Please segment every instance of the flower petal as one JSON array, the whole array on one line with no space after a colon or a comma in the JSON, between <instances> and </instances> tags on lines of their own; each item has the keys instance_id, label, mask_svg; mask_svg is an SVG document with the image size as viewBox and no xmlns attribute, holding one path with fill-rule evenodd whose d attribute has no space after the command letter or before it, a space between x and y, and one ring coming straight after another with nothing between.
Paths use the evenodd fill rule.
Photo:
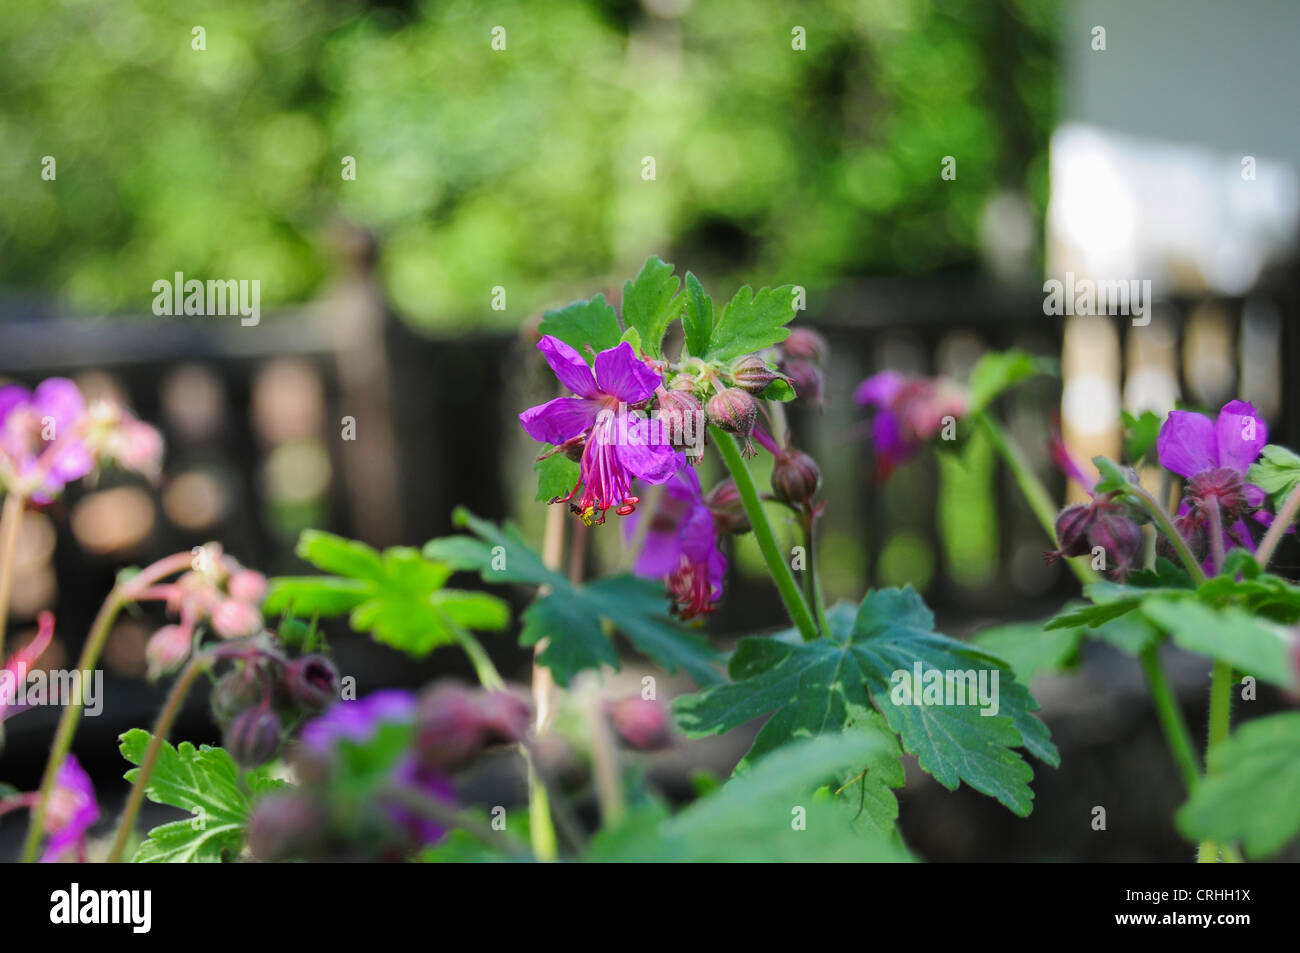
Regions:
<instances>
[{"instance_id":1,"label":"flower petal","mask_svg":"<svg viewBox=\"0 0 1300 953\"><path fill-rule=\"evenodd\" d=\"M521 414L519 418L523 428L534 440L557 445L583 432L592 426L599 410L599 402L579 397L554 398L545 404L530 408Z\"/></svg>"},{"instance_id":2,"label":"flower petal","mask_svg":"<svg viewBox=\"0 0 1300 953\"><path fill-rule=\"evenodd\" d=\"M626 439L619 441L614 446L619 462L634 475L652 484L662 484L686 465L685 455L675 450L670 444L651 441L648 437L648 419L630 419L626 428Z\"/></svg>"},{"instance_id":3,"label":"flower petal","mask_svg":"<svg viewBox=\"0 0 1300 953\"><path fill-rule=\"evenodd\" d=\"M1244 475L1267 443L1268 427L1251 403L1242 401L1231 401L1222 408L1215 424L1215 432L1217 440L1217 464L1222 467L1230 467Z\"/></svg>"},{"instance_id":4,"label":"flower petal","mask_svg":"<svg viewBox=\"0 0 1300 953\"><path fill-rule=\"evenodd\" d=\"M624 341L616 347L600 352L595 358L595 373L597 385L602 393L614 396L629 404L634 404L649 398L662 382L662 377L637 357L633 348L629 342Z\"/></svg>"},{"instance_id":5,"label":"flower petal","mask_svg":"<svg viewBox=\"0 0 1300 953\"><path fill-rule=\"evenodd\" d=\"M883 407L893 400L905 381L904 375L896 371L886 370L864 380L855 391L854 398L855 402L860 405L872 404L879 407Z\"/></svg>"},{"instance_id":6,"label":"flower petal","mask_svg":"<svg viewBox=\"0 0 1300 953\"><path fill-rule=\"evenodd\" d=\"M24 385L14 384L0 388L0 426L2 426L5 420L13 409L27 403L31 397L31 393Z\"/></svg>"},{"instance_id":7,"label":"flower petal","mask_svg":"<svg viewBox=\"0 0 1300 953\"><path fill-rule=\"evenodd\" d=\"M76 384L68 379L55 377L44 380L36 388L33 394L32 403L34 410L43 418L47 416L53 418L55 425L54 439L59 439L69 432L85 410L84 398Z\"/></svg>"},{"instance_id":8,"label":"flower petal","mask_svg":"<svg viewBox=\"0 0 1300 953\"><path fill-rule=\"evenodd\" d=\"M556 337L548 335L541 338L537 346L561 384L580 397L594 397L596 392L596 381L588 364L579 353L570 346Z\"/></svg>"},{"instance_id":9,"label":"flower petal","mask_svg":"<svg viewBox=\"0 0 1300 953\"><path fill-rule=\"evenodd\" d=\"M1189 478L1204 470L1216 467L1218 462L1214 425L1208 418L1198 413L1174 410L1170 412L1157 437L1158 460L1162 466L1180 476Z\"/></svg>"}]
</instances>

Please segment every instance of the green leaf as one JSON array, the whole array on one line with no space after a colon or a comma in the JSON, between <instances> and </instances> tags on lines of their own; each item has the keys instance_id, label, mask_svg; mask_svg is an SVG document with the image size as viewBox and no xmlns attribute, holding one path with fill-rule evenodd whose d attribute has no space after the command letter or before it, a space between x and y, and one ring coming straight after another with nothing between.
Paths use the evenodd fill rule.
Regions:
<instances>
[{"instance_id":1,"label":"green leaf","mask_svg":"<svg viewBox=\"0 0 1300 953\"><path fill-rule=\"evenodd\" d=\"M578 484L580 465L563 453L554 453L535 461L533 467L538 476L538 491L534 501L547 502L557 497L562 497L569 493ZM553 450L552 446L547 444L543 452Z\"/></svg>"},{"instance_id":2,"label":"green leaf","mask_svg":"<svg viewBox=\"0 0 1300 953\"><path fill-rule=\"evenodd\" d=\"M1033 770L1014 749L1022 746L1054 766L1060 760L1043 723L1031 714L1039 706L1002 660L933 631L933 616L911 588L871 591L856 612L843 603L829 612L831 635L809 643L794 644L770 638L742 638L728 666L733 681L676 701L678 723L689 736L721 733L770 712L740 770L795 738L841 731L853 712L875 706L923 768L951 790L963 780L1022 815L1029 814L1033 794L1028 785ZM938 679L949 704L913 704L893 687L910 686L915 666ZM996 677L998 711L966 698L966 672L977 680L982 671L989 691Z\"/></svg>"},{"instance_id":3,"label":"green leaf","mask_svg":"<svg viewBox=\"0 0 1300 953\"><path fill-rule=\"evenodd\" d=\"M1270 856L1300 832L1300 799L1295 795L1300 788L1300 711L1253 720L1242 725L1233 736L1210 752L1208 775L1176 817L1181 832L1192 840L1242 841L1248 854L1255 858Z\"/></svg>"},{"instance_id":4,"label":"green leaf","mask_svg":"<svg viewBox=\"0 0 1300 953\"><path fill-rule=\"evenodd\" d=\"M686 289L683 322L686 350L691 356L700 357L707 352L713 329L713 304L711 298L706 295L699 281L693 273L687 272L685 281Z\"/></svg>"},{"instance_id":5,"label":"green leaf","mask_svg":"<svg viewBox=\"0 0 1300 953\"><path fill-rule=\"evenodd\" d=\"M243 847L251 800L240 785L238 766L225 750L204 745L197 749L186 741L175 747L165 741L145 789L148 800L190 812L191 817L155 827L136 852L134 862L220 862L234 859ZM120 736L120 752L129 763L141 765L152 735L143 729L133 729ZM134 782L139 772L139 767L126 771L125 780Z\"/></svg>"},{"instance_id":6,"label":"green leaf","mask_svg":"<svg viewBox=\"0 0 1300 953\"><path fill-rule=\"evenodd\" d=\"M664 262L656 256L649 256L636 279L624 283L622 307L624 321L629 333L637 333L640 349L646 356L659 357L662 353L662 341L669 325L681 309L677 296L681 283L674 273L674 266Z\"/></svg>"},{"instance_id":7,"label":"green leaf","mask_svg":"<svg viewBox=\"0 0 1300 953\"><path fill-rule=\"evenodd\" d=\"M1235 668L1275 684L1289 687L1293 680L1289 659L1290 643L1282 629L1235 606L1215 609L1188 598L1150 598L1141 605L1143 615L1171 635L1174 641L1183 648L1229 663Z\"/></svg>"},{"instance_id":8,"label":"green leaf","mask_svg":"<svg viewBox=\"0 0 1300 953\"><path fill-rule=\"evenodd\" d=\"M1016 348L1004 351L991 351L983 354L972 370L970 381L970 414L986 409L1001 394L1027 379L1037 375L1058 373L1056 362L1049 358L1033 356Z\"/></svg>"},{"instance_id":9,"label":"green leaf","mask_svg":"<svg viewBox=\"0 0 1300 953\"><path fill-rule=\"evenodd\" d=\"M1148 648L1161 640L1162 632L1138 613L1131 613L1087 630L1089 636L1102 640L1130 655L1136 657Z\"/></svg>"},{"instance_id":10,"label":"green leaf","mask_svg":"<svg viewBox=\"0 0 1300 953\"><path fill-rule=\"evenodd\" d=\"M1099 495L1128 489L1131 485L1128 474L1122 466L1104 456L1096 456L1092 461L1099 471L1100 478L1093 491Z\"/></svg>"},{"instance_id":11,"label":"green leaf","mask_svg":"<svg viewBox=\"0 0 1300 953\"><path fill-rule=\"evenodd\" d=\"M853 772L843 787L843 798L855 807L855 827L885 834L895 828L899 810L894 790L904 786L905 774L901 758L902 750L897 739L880 714L871 709L852 713L845 732L864 731L881 739L884 747L880 753L867 758L862 766Z\"/></svg>"},{"instance_id":12,"label":"green leaf","mask_svg":"<svg viewBox=\"0 0 1300 953\"><path fill-rule=\"evenodd\" d=\"M790 333L785 326L794 318L793 284L775 288L761 288L756 295L749 286L743 286L723 309L713 326L707 352L702 356L711 361L725 361L767 348L784 340Z\"/></svg>"},{"instance_id":13,"label":"green leaf","mask_svg":"<svg viewBox=\"0 0 1300 953\"><path fill-rule=\"evenodd\" d=\"M323 569L351 575L312 577L283 577L272 580L264 609L269 615L283 611L332 617L349 613L353 630L370 632L375 639L419 658L437 647L458 642L457 628L500 631L509 624L508 606L490 594L443 588L456 566L448 561L438 561L411 547L394 547L378 553L361 544L313 531L305 531L297 552Z\"/></svg>"},{"instance_id":14,"label":"green leaf","mask_svg":"<svg viewBox=\"0 0 1300 953\"><path fill-rule=\"evenodd\" d=\"M585 358L589 364L594 364L594 356L588 348L598 352L617 346L623 334L615 311L606 301L603 295L597 295L594 299L575 302L563 308L547 311L538 329L542 335L551 335L563 341Z\"/></svg>"},{"instance_id":15,"label":"green leaf","mask_svg":"<svg viewBox=\"0 0 1300 953\"><path fill-rule=\"evenodd\" d=\"M1038 673L1062 671L1074 666L1084 634L1080 629L1052 630L1044 629L1048 620L1027 623L1012 623L988 627L976 633L971 641L980 648L1008 662L1019 681L1028 684Z\"/></svg>"},{"instance_id":16,"label":"green leaf","mask_svg":"<svg viewBox=\"0 0 1300 953\"><path fill-rule=\"evenodd\" d=\"M1122 412L1122 423L1124 438L1125 459L1132 465L1136 466L1145 462L1154 462L1153 453L1163 421L1163 417L1147 409L1139 416L1135 416L1127 411Z\"/></svg>"},{"instance_id":17,"label":"green leaf","mask_svg":"<svg viewBox=\"0 0 1300 953\"><path fill-rule=\"evenodd\" d=\"M563 575L548 568L509 523L503 529L460 508L452 515L455 524L468 528L477 538L463 536L432 540L423 551L457 569L478 571L485 582L519 582L546 588L548 593L537 598L522 615L521 645L532 646L546 640L548 645L537 660L551 669L558 683L565 685L581 670L607 665L618 669L618 657L606 629L621 631L636 648L669 671L685 670L699 685L718 682L718 655L702 637L670 619L661 584L626 574L595 580L584 586L575 586Z\"/></svg>"},{"instance_id":18,"label":"green leaf","mask_svg":"<svg viewBox=\"0 0 1300 953\"><path fill-rule=\"evenodd\" d=\"M794 387L786 380L779 378L774 380L765 388L760 396L765 399L786 402L793 400L797 397Z\"/></svg>"},{"instance_id":19,"label":"green leaf","mask_svg":"<svg viewBox=\"0 0 1300 953\"><path fill-rule=\"evenodd\" d=\"M1292 493L1300 483L1300 456L1287 448L1277 445L1267 445L1261 452L1260 458L1250 467L1247 476L1247 481L1261 487L1275 502L1279 502Z\"/></svg>"},{"instance_id":20,"label":"green leaf","mask_svg":"<svg viewBox=\"0 0 1300 953\"><path fill-rule=\"evenodd\" d=\"M813 792L829 781L889 754L886 741L877 734L853 732L842 735L805 740L777 752L743 775L734 778L712 794L698 800L674 816L668 817L662 806L651 804L631 813L623 826L602 832L593 841L586 859L600 862L623 861L807 862L904 861L911 859L895 836L853 827L856 806L851 798L819 798Z\"/></svg>"}]
</instances>

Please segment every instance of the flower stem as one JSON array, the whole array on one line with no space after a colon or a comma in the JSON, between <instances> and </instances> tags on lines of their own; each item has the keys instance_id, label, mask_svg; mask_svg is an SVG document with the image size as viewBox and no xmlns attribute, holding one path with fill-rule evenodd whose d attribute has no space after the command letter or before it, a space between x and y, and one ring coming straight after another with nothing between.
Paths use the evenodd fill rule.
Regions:
<instances>
[{"instance_id":1,"label":"flower stem","mask_svg":"<svg viewBox=\"0 0 1300 953\"><path fill-rule=\"evenodd\" d=\"M1165 509L1148 490L1138 485L1130 484L1126 489L1127 494L1138 501L1149 513L1157 527L1172 544L1180 560L1194 583L1198 585L1206 581L1206 575L1181 533L1177 530ZM1222 544L1220 533L1220 549Z\"/></svg>"},{"instance_id":2,"label":"flower stem","mask_svg":"<svg viewBox=\"0 0 1300 953\"><path fill-rule=\"evenodd\" d=\"M623 787L616 743L602 706L597 673L591 673L592 677L586 689L587 715L593 777L603 827L616 826L622 822L626 813L626 799Z\"/></svg>"},{"instance_id":3,"label":"flower stem","mask_svg":"<svg viewBox=\"0 0 1300 953\"><path fill-rule=\"evenodd\" d=\"M1056 502L1025 457L1023 451L987 411L981 411L974 415L976 422L980 425L1011 473L1032 511L1053 545L1059 545L1056 534L1055 525L1058 509ZM1097 577L1085 563L1068 557L1066 561L1082 585L1087 585L1097 581Z\"/></svg>"},{"instance_id":4,"label":"flower stem","mask_svg":"<svg viewBox=\"0 0 1300 953\"><path fill-rule=\"evenodd\" d=\"M710 424L709 432L736 484L745 511L752 525L754 534L766 563L789 615L805 641L815 640L818 636L818 629L790 568L779 548L752 476L734 439L715 425Z\"/></svg>"},{"instance_id":5,"label":"flower stem","mask_svg":"<svg viewBox=\"0 0 1300 953\"><path fill-rule=\"evenodd\" d=\"M1232 666L1227 662L1215 660L1212 671L1209 702L1208 727L1206 750L1207 774L1212 773L1212 752L1229 737L1231 726ZM1209 498L1207 502L1211 556L1211 570L1216 576L1222 568L1224 560L1222 517L1217 499ZM1221 845L1213 841L1204 841L1198 849L1198 862L1205 863L1217 862Z\"/></svg>"},{"instance_id":6,"label":"flower stem","mask_svg":"<svg viewBox=\"0 0 1300 953\"><path fill-rule=\"evenodd\" d=\"M1200 766L1191 735L1159 660L1157 646L1152 644L1139 654L1139 660L1150 690L1158 718L1175 761L1182 774L1188 794L1194 791L1200 780Z\"/></svg>"},{"instance_id":7,"label":"flower stem","mask_svg":"<svg viewBox=\"0 0 1300 953\"><path fill-rule=\"evenodd\" d=\"M806 503L800 515L803 526L807 556L807 597L815 612L817 624L821 632L826 634L830 633L825 607L825 602L820 579L820 563L816 555L817 538L816 529L817 515L813 510L811 503Z\"/></svg>"},{"instance_id":8,"label":"flower stem","mask_svg":"<svg viewBox=\"0 0 1300 953\"><path fill-rule=\"evenodd\" d=\"M472 633L449 618L445 613L439 612L439 617L452 633L474 667L481 686L489 691L498 691L504 689L505 683L483 645Z\"/></svg>"},{"instance_id":9,"label":"flower stem","mask_svg":"<svg viewBox=\"0 0 1300 953\"><path fill-rule=\"evenodd\" d=\"M95 619L82 651L77 668L82 671L94 671L113 624L122 608L141 592L167 576L192 568L192 557L189 551L162 558L129 580L118 582L110 592ZM56 780L68 752L80 718L84 699L79 697L71 700L62 710L40 788L40 800L31 817L21 856L23 862L34 862L39 847L46 813Z\"/></svg>"},{"instance_id":10,"label":"flower stem","mask_svg":"<svg viewBox=\"0 0 1300 953\"><path fill-rule=\"evenodd\" d=\"M1285 533L1295 520L1300 507L1300 484L1287 497L1283 505L1279 510L1257 549L1256 558L1261 568L1266 568Z\"/></svg>"},{"instance_id":11,"label":"flower stem","mask_svg":"<svg viewBox=\"0 0 1300 953\"><path fill-rule=\"evenodd\" d=\"M5 640L15 565L15 558L19 539L25 500L21 495L11 492L5 496L3 508L0 512L0 664L3 664L5 657Z\"/></svg>"},{"instance_id":12,"label":"flower stem","mask_svg":"<svg viewBox=\"0 0 1300 953\"><path fill-rule=\"evenodd\" d=\"M156 721L150 743L139 767L106 862L111 863L120 862L128 840L134 828L144 797L147 786L169 732L196 678L212 664L213 656L206 652L192 658L173 684L165 704Z\"/></svg>"}]
</instances>

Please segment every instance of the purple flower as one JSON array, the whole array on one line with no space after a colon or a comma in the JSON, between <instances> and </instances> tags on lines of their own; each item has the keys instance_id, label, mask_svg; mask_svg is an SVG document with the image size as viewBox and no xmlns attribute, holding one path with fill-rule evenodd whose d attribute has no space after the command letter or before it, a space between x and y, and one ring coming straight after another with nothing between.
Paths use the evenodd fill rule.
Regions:
<instances>
[{"instance_id":1,"label":"purple flower","mask_svg":"<svg viewBox=\"0 0 1300 953\"><path fill-rule=\"evenodd\" d=\"M409 692L395 689L372 693L363 699L340 701L319 717L307 723L301 733L302 744L318 753L329 752L343 738L361 745L373 738L382 723L413 724L417 704L415 696Z\"/></svg>"},{"instance_id":2,"label":"purple flower","mask_svg":"<svg viewBox=\"0 0 1300 953\"><path fill-rule=\"evenodd\" d=\"M588 522L599 511L596 522L603 522L606 511L613 506L620 515L632 513L639 498L632 495L632 479L639 478L650 484L662 484L685 464L684 454L675 451L655 421L627 413L629 407L648 401L662 384L662 376L639 359L627 341L596 354L594 372L573 348L549 334L537 344L560 383L578 396L557 398L523 412L519 419L525 431L536 440L558 446L583 437L579 481L571 492L550 502L569 502L582 491L570 508Z\"/></svg>"},{"instance_id":3,"label":"purple flower","mask_svg":"<svg viewBox=\"0 0 1300 953\"><path fill-rule=\"evenodd\" d=\"M62 861L70 850L75 849L77 859L84 862L87 830L99 820L99 809L91 781L74 756L69 754L65 759L58 773L50 798L45 819L45 828L49 837L42 863Z\"/></svg>"},{"instance_id":4,"label":"purple flower","mask_svg":"<svg viewBox=\"0 0 1300 953\"><path fill-rule=\"evenodd\" d=\"M1238 545L1254 551L1255 545L1245 518L1249 517L1266 526L1272 523L1273 514L1259 511L1266 498L1265 490L1245 481L1246 474L1267 443L1268 427L1249 402L1235 400L1223 406L1214 422L1199 413L1171 410L1157 439L1158 458L1162 466L1189 481L1178 514L1181 528L1191 535L1208 528L1211 503L1218 507L1223 523L1225 548Z\"/></svg>"},{"instance_id":5,"label":"purple flower","mask_svg":"<svg viewBox=\"0 0 1300 953\"><path fill-rule=\"evenodd\" d=\"M10 385L0 389L0 478L11 491L16 489L40 503L48 502L61 491L65 485L90 473L94 466L94 457L79 435L79 427L86 413L85 403L79 390L72 381L62 378L49 378L38 385L34 392L21 385Z\"/></svg>"},{"instance_id":6,"label":"purple flower","mask_svg":"<svg viewBox=\"0 0 1300 953\"><path fill-rule=\"evenodd\" d=\"M965 415L968 404L966 393L947 379L909 376L887 369L863 381L855 391L855 401L860 405L877 407L871 430L871 439L876 452L878 479L886 479L899 466L935 437L949 417L956 419Z\"/></svg>"},{"instance_id":7,"label":"purple flower","mask_svg":"<svg viewBox=\"0 0 1300 953\"><path fill-rule=\"evenodd\" d=\"M647 529L643 546L635 565L636 574L650 578L666 578L675 611L684 620L713 611L713 605L721 596L728 562L718 547L714 517L704 498L698 477L692 468L686 466L667 482L664 496ZM629 540L636 535L636 523L630 521L627 528Z\"/></svg>"},{"instance_id":8,"label":"purple flower","mask_svg":"<svg viewBox=\"0 0 1300 953\"><path fill-rule=\"evenodd\" d=\"M328 712L304 725L301 738L308 757L328 756L341 739L361 744L373 739L383 724L415 724L418 704L415 695L405 690L386 690L371 694L363 699L337 702ZM440 772L423 767L414 755L406 755L394 766L389 779L389 784L416 790L450 804L454 803L454 790L449 780ZM441 826L400 805L388 802L388 798L381 792L379 797L388 816L420 844L434 843L446 833Z\"/></svg>"}]
</instances>

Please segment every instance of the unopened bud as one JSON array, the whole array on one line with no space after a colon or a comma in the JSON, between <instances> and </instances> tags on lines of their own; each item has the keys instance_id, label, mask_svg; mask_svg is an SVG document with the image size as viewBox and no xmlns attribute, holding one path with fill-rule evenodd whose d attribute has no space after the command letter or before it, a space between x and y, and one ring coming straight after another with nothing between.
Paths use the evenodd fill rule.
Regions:
<instances>
[{"instance_id":1,"label":"unopened bud","mask_svg":"<svg viewBox=\"0 0 1300 953\"><path fill-rule=\"evenodd\" d=\"M790 381L797 397L819 408L823 402L823 376L821 370L811 361L804 359L789 359L783 363L782 368Z\"/></svg>"},{"instance_id":2,"label":"unopened bud","mask_svg":"<svg viewBox=\"0 0 1300 953\"><path fill-rule=\"evenodd\" d=\"M256 607L234 598L221 601L213 611L211 619L213 628L220 637L228 639L249 637L262 627L262 616Z\"/></svg>"},{"instance_id":3,"label":"unopened bud","mask_svg":"<svg viewBox=\"0 0 1300 953\"><path fill-rule=\"evenodd\" d=\"M477 752L481 744L481 716L476 700L469 690L455 684L448 683L435 686L421 698L416 716L416 739L417 759L423 767L441 770L461 765Z\"/></svg>"},{"instance_id":4,"label":"unopened bud","mask_svg":"<svg viewBox=\"0 0 1300 953\"><path fill-rule=\"evenodd\" d=\"M777 498L788 503L799 504L810 502L820 486L821 478L820 470L811 456L800 451L791 450L778 455L774 463L771 480L772 489Z\"/></svg>"},{"instance_id":5,"label":"unopened bud","mask_svg":"<svg viewBox=\"0 0 1300 953\"><path fill-rule=\"evenodd\" d=\"M699 379L690 373L680 373L673 377L668 386L668 390L673 391L686 391L695 392L699 387Z\"/></svg>"},{"instance_id":6,"label":"unopened bud","mask_svg":"<svg viewBox=\"0 0 1300 953\"><path fill-rule=\"evenodd\" d=\"M229 723L223 737L223 745L239 765L251 767L258 766L272 759L279 749L281 738L281 724L277 715L267 707L261 706L249 709L238 715Z\"/></svg>"},{"instance_id":7,"label":"unopened bud","mask_svg":"<svg viewBox=\"0 0 1300 953\"><path fill-rule=\"evenodd\" d=\"M148 641L145 651L149 679L155 679L180 667L190 655L193 643L193 634L190 629L174 624L160 627Z\"/></svg>"},{"instance_id":8,"label":"unopened bud","mask_svg":"<svg viewBox=\"0 0 1300 953\"><path fill-rule=\"evenodd\" d=\"M752 525L744 509L743 503L734 479L728 478L715 486L705 498L705 502L713 516L715 527L722 532L740 535L751 531Z\"/></svg>"},{"instance_id":9,"label":"unopened bud","mask_svg":"<svg viewBox=\"0 0 1300 953\"><path fill-rule=\"evenodd\" d=\"M645 699L638 695L631 695L609 705L608 710L612 725L619 739L627 746L639 750L658 750L667 746L671 739L667 716L663 707L658 701Z\"/></svg>"},{"instance_id":10,"label":"unopened bud","mask_svg":"<svg viewBox=\"0 0 1300 953\"><path fill-rule=\"evenodd\" d=\"M252 812L248 827L249 847L254 857L263 862L271 862L299 858L310 851L321 838L325 821L320 809L312 799L298 792L281 792L266 795L258 800Z\"/></svg>"},{"instance_id":11,"label":"unopened bud","mask_svg":"<svg viewBox=\"0 0 1300 953\"><path fill-rule=\"evenodd\" d=\"M707 410L710 421L722 429L741 436L748 440L753 431L758 409L753 397L742 389L733 387L724 389L709 399Z\"/></svg>"},{"instance_id":12,"label":"unopened bud","mask_svg":"<svg viewBox=\"0 0 1300 953\"><path fill-rule=\"evenodd\" d=\"M1060 549L1049 562L1061 557L1076 557L1089 553L1091 548L1087 538L1093 515L1092 507L1088 504L1075 504L1065 508L1058 516L1055 523L1055 531Z\"/></svg>"},{"instance_id":13,"label":"unopened bud","mask_svg":"<svg viewBox=\"0 0 1300 953\"><path fill-rule=\"evenodd\" d=\"M756 354L749 354L734 362L729 371L729 376L735 385L752 394L760 394L774 381L785 377L771 369L766 362Z\"/></svg>"},{"instance_id":14,"label":"unopened bud","mask_svg":"<svg viewBox=\"0 0 1300 953\"><path fill-rule=\"evenodd\" d=\"M702 406L692 392L683 390L669 390L658 395L657 416L666 434L675 446L692 445L702 435L704 412Z\"/></svg>"},{"instance_id":15,"label":"unopened bud","mask_svg":"<svg viewBox=\"0 0 1300 953\"><path fill-rule=\"evenodd\" d=\"M246 569L240 569L232 574L227 584L228 593L232 598L253 606L260 606L266 595L268 587L266 578L262 573Z\"/></svg>"},{"instance_id":16,"label":"unopened bud","mask_svg":"<svg viewBox=\"0 0 1300 953\"><path fill-rule=\"evenodd\" d=\"M321 655L313 654L295 659L286 666L284 680L285 687L291 700L301 708L310 713L321 712L339 698L339 679L338 672L330 661Z\"/></svg>"},{"instance_id":17,"label":"unopened bud","mask_svg":"<svg viewBox=\"0 0 1300 953\"><path fill-rule=\"evenodd\" d=\"M219 724L227 724L240 713L260 703L264 697L264 686L253 668L246 667L228 672L216 680L210 695L210 703L213 714Z\"/></svg>"},{"instance_id":18,"label":"unopened bud","mask_svg":"<svg viewBox=\"0 0 1300 953\"><path fill-rule=\"evenodd\" d=\"M1138 559L1143 537L1141 528L1132 518L1125 507L1099 503L1099 511L1088 534L1092 547L1101 547L1106 555L1108 570L1120 577L1126 576Z\"/></svg>"},{"instance_id":19,"label":"unopened bud","mask_svg":"<svg viewBox=\"0 0 1300 953\"><path fill-rule=\"evenodd\" d=\"M828 349L826 340L821 334L807 327L796 327L791 330L787 338L780 345L783 352L790 358L803 359L819 364L824 360Z\"/></svg>"}]
</instances>

